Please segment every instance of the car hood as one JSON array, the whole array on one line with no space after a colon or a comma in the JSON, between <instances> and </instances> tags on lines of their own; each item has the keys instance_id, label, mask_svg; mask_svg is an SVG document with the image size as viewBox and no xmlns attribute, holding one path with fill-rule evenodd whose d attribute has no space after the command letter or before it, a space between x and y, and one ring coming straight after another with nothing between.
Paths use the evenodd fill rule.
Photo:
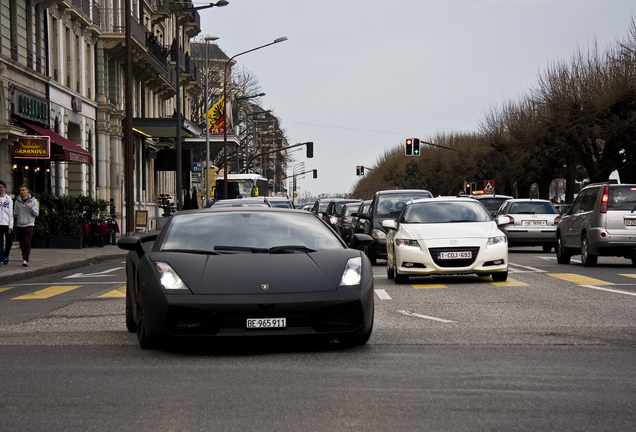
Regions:
<instances>
[{"instance_id":1,"label":"car hood","mask_svg":"<svg viewBox=\"0 0 636 432\"><path fill-rule=\"evenodd\" d=\"M459 223L449 224L401 224L399 229L417 240L422 240L430 243L431 240L460 239L486 239L493 236L504 235L497 227L494 221L486 222ZM400 237L398 233L395 237Z\"/></svg>"},{"instance_id":2,"label":"car hood","mask_svg":"<svg viewBox=\"0 0 636 432\"><path fill-rule=\"evenodd\" d=\"M300 293L336 291L349 258L362 256L360 251L349 249L329 250L308 253L271 254L257 253L239 253L212 255L168 252L154 252L148 255L151 261L168 263L178 274L193 294L220 294L225 295L244 294Z\"/></svg>"}]
</instances>

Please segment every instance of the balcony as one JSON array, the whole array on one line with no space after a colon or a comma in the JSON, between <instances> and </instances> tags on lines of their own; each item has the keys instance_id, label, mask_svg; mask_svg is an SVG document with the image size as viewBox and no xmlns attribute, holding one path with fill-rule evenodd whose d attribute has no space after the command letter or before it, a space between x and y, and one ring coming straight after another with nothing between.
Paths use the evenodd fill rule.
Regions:
<instances>
[{"instance_id":1,"label":"balcony","mask_svg":"<svg viewBox=\"0 0 636 432\"><path fill-rule=\"evenodd\" d=\"M168 18L171 14L169 8L169 0L151 0L151 12L150 16L153 24L156 24Z\"/></svg>"}]
</instances>

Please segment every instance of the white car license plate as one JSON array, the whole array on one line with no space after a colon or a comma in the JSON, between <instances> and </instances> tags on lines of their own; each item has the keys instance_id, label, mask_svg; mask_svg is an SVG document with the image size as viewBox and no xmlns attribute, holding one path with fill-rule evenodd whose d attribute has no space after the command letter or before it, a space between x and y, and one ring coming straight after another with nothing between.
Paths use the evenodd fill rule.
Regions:
<instances>
[{"instance_id":1,"label":"white car license plate","mask_svg":"<svg viewBox=\"0 0 636 432\"><path fill-rule=\"evenodd\" d=\"M522 223L523 226L544 226L546 225L546 221L544 220L523 220Z\"/></svg>"},{"instance_id":2,"label":"white car license plate","mask_svg":"<svg viewBox=\"0 0 636 432\"><path fill-rule=\"evenodd\" d=\"M472 257L472 252L468 251L464 251L462 252L438 252L438 259L471 259Z\"/></svg>"},{"instance_id":3,"label":"white car license plate","mask_svg":"<svg viewBox=\"0 0 636 432\"><path fill-rule=\"evenodd\" d=\"M246 324L246 328L286 328L286 318L259 318L257 319L247 319Z\"/></svg>"},{"instance_id":4,"label":"white car license plate","mask_svg":"<svg viewBox=\"0 0 636 432\"><path fill-rule=\"evenodd\" d=\"M628 226L636 226L636 219L625 219L625 225Z\"/></svg>"}]
</instances>

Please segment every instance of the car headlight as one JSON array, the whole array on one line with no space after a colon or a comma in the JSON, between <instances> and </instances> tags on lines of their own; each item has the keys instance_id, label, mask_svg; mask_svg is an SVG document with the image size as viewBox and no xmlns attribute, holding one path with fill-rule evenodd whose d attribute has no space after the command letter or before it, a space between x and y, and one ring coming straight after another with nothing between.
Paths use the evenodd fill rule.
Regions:
<instances>
[{"instance_id":1,"label":"car headlight","mask_svg":"<svg viewBox=\"0 0 636 432\"><path fill-rule=\"evenodd\" d=\"M335 225L337 223L338 219L336 216L331 216L329 219L330 223L333 225Z\"/></svg>"},{"instance_id":2,"label":"car headlight","mask_svg":"<svg viewBox=\"0 0 636 432\"><path fill-rule=\"evenodd\" d=\"M340 282L339 285L342 286L349 286L356 285L360 284L361 278L361 266L362 260L360 256L355 258L350 258L347 263Z\"/></svg>"},{"instance_id":3,"label":"car headlight","mask_svg":"<svg viewBox=\"0 0 636 432\"><path fill-rule=\"evenodd\" d=\"M161 285L167 290L188 290L188 288L182 280L170 265L166 263L162 262L155 262L156 269L159 274Z\"/></svg>"},{"instance_id":4,"label":"car headlight","mask_svg":"<svg viewBox=\"0 0 636 432\"><path fill-rule=\"evenodd\" d=\"M500 236L490 237L488 240L486 247L498 245L507 243L507 238L504 234L504 236Z\"/></svg>"},{"instance_id":5,"label":"car headlight","mask_svg":"<svg viewBox=\"0 0 636 432\"><path fill-rule=\"evenodd\" d=\"M382 239L386 238L386 233L381 230L377 229L373 229L371 233L371 235L373 238Z\"/></svg>"},{"instance_id":6,"label":"car headlight","mask_svg":"<svg viewBox=\"0 0 636 432\"><path fill-rule=\"evenodd\" d=\"M395 245L402 248L406 249L417 250L421 250L421 248L418 241L417 240L409 239L395 239Z\"/></svg>"}]
</instances>

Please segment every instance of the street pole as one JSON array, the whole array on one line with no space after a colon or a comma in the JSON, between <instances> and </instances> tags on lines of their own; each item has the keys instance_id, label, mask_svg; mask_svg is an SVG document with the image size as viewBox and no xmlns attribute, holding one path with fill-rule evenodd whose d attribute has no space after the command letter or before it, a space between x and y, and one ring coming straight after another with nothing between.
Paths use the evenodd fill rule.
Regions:
<instances>
[{"instance_id":1,"label":"street pole","mask_svg":"<svg viewBox=\"0 0 636 432\"><path fill-rule=\"evenodd\" d=\"M209 135L210 131L209 112L209 96L208 83L209 79L208 60L208 42L217 40L219 38L215 36L207 36L204 38L205 44L205 64L206 68L205 91L205 106L206 128L206 196L205 203L206 207L209 207L211 190L210 185L210 139Z\"/></svg>"}]
</instances>

